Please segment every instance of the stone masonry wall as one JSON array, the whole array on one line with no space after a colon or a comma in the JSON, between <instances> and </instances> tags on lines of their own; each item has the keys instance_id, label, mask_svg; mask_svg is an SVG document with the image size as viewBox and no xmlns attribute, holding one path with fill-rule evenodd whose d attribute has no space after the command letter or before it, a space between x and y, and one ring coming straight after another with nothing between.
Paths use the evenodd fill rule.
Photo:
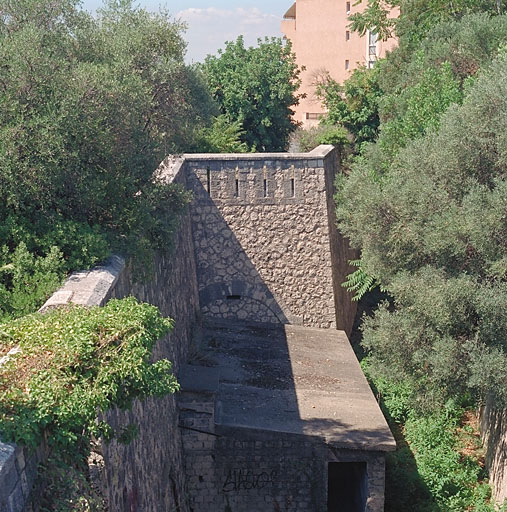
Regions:
<instances>
[{"instance_id":1,"label":"stone masonry wall","mask_svg":"<svg viewBox=\"0 0 507 512\"><path fill-rule=\"evenodd\" d=\"M312 512L326 509L326 489L322 476L325 472L321 466L322 456L316 453L317 448L309 441L304 441L296 436L271 435L265 432L239 432L235 435L225 435L214 432L214 405L212 401L203 401L202 397L190 396L185 393L180 398L182 433L185 455L185 465L191 512L278 512L283 511Z\"/></svg>"},{"instance_id":2,"label":"stone masonry wall","mask_svg":"<svg viewBox=\"0 0 507 512\"><path fill-rule=\"evenodd\" d=\"M110 512L151 512L157 510L184 512L188 510L183 469L181 436L178 426L178 412L174 395L168 395L162 399L150 398L141 402L135 402L131 411L124 412L117 409L109 411L106 416L110 424L119 426L132 422L140 426L138 437L127 446L113 441L103 447L107 481L107 494ZM178 374L181 364L185 362L198 325L198 293L189 215L183 217L173 251L156 259L153 280L145 284L136 282L132 272L125 272L120 275L118 282L111 292L111 297L121 298L132 294L143 301L156 305L164 316L170 316L176 322L173 331L164 339L158 342L152 353L153 360L167 358L173 362L175 374ZM165 176L170 181L184 183L184 177L176 168L175 176Z\"/></svg>"},{"instance_id":3,"label":"stone masonry wall","mask_svg":"<svg viewBox=\"0 0 507 512\"><path fill-rule=\"evenodd\" d=\"M486 465L488 469L490 482L493 492L493 498L500 504L507 502L507 410L496 410L490 402L481 410L481 430L486 450Z\"/></svg>"},{"instance_id":4,"label":"stone masonry wall","mask_svg":"<svg viewBox=\"0 0 507 512\"><path fill-rule=\"evenodd\" d=\"M187 506L182 457L180 432L178 426L178 412L174 395L168 395L162 399L148 398L142 402L136 401L130 411L110 410L106 415L107 421L114 426L134 423L140 427L138 437L127 446L114 441L102 447L106 464L107 492L110 512L169 510L187 511ZM180 366L186 359L189 347L195 335L198 301L193 252L189 235L189 220L187 216L179 234L174 253L157 259L154 280L147 285L132 282L132 274L125 272L112 292L112 297L120 298L131 294L143 301L157 305L163 314L175 320L174 330L167 337L157 343L152 354L153 361L166 358L172 361L177 375Z\"/></svg>"},{"instance_id":5,"label":"stone masonry wall","mask_svg":"<svg viewBox=\"0 0 507 512\"><path fill-rule=\"evenodd\" d=\"M184 392L179 397L187 483L190 500L190 511L195 512L311 512L327 510L328 484L328 462L362 462L366 464L366 512L380 512L384 510L385 454L333 448L316 438L237 428L226 428L214 425L214 397Z\"/></svg>"},{"instance_id":6,"label":"stone masonry wall","mask_svg":"<svg viewBox=\"0 0 507 512\"><path fill-rule=\"evenodd\" d=\"M328 328L339 325L347 328L353 324L354 306L336 310L333 286L333 276L336 290L344 279L343 270L347 263L340 261L334 274L332 256L349 258L348 250L335 250L339 241L335 235L334 209L328 201L332 196L332 176L337 170L337 160L332 146L321 146L309 154L185 155L185 166L188 178L188 185L195 195L191 211L201 309L205 315L227 319L289 323Z\"/></svg>"},{"instance_id":7,"label":"stone masonry wall","mask_svg":"<svg viewBox=\"0 0 507 512\"><path fill-rule=\"evenodd\" d=\"M188 498L185 491L181 436L178 426L178 414L174 394L161 399L149 399L142 402L136 401L129 412L113 410L106 414L107 420L118 427L134 421L139 427L139 436L127 446L112 442L103 446L106 485L103 490L109 502L109 512L188 511ZM106 264L90 271L76 272L69 277L63 287L48 300L41 310L72 303L88 306L105 304L109 299L135 295L138 299L157 305L163 314L175 320L174 330L165 338L159 341L153 351L152 359L167 358L173 362L176 374L186 357L198 326L198 293L189 214L184 215L176 237L174 250L171 254L159 255L154 263L153 279L145 284L137 283L130 267L118 256L111 257ZM35 475L38 457L27 459L25 449L0 443L0 511L5 512L22 512L25 508ZM164 172L164 180L185 184L185 178L178 167L171 167L170 172Z\"/></svg>"},{"instance_id":8,"label":"stone masonry wall","mask_svg":"<svg viewBox=\"0 0 507 512\"><path fill-rule=\"evenodd\" d=\"M47 450L42 446L33 452L24 447L0 442L0 512L20 512L29 510L29 501L36 478L38 464L44 462L47 457Z\"/></svg>"},{"instance_id":9,"label":"stone masonry wall","mask_svg":"<svg viewBox=\"0 0 507 512\"><path fill-rule=\"evenodd\" d=\"M345 276L356 270L348 264L349 261L359 258L359 252L350 248L348 242L339 231L336 224L335 186L336 170L340 167L339 162L339 154L335 151L324 160L325 175L326 183L326 194L328 213L328 217L330 220L330 248L332 265L333 281L332 279L336 311L341 313L337 315L337 323L336 328L345 331L349 337L353 327L357 306L357 302L352 300L353 295L344 288L342 284L345 280Z\"/></svg>"}]
</instances>

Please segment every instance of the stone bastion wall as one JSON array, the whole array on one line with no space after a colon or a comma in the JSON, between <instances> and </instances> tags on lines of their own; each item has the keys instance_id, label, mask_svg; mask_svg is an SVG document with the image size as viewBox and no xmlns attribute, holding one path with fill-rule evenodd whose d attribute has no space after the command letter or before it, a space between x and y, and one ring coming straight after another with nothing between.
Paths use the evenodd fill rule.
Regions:
<instances>
[{"instance_id":1,"label":"stone bastion wall","mask_svg":"<svg viewBox=\"0 0 507 512\"><path fill-rule=\"evenodd\" d=\"M163 314L175 320L175 329L166 339L160 340L153 352L153 359L167 358L173 361L176 374L186 359L202 314L234 319L340 328L350 331L354 314L349 306L340 305L336 293L344 293L339 284L347 271L347 259L353 257L339 236L332 219L332 199L334 174L338 168L336 153L331 146L322 146L307 154L185 155L182 159L167 158L155 175L168 183L179 183L193 192L194 198L190 210L183 218L172 253L158 256L154 264L153 278L146 284L136 283L130 268L120 257L114 256L102 266L91 271L75 272L47 302L42 310L70 303L86 305L102 305L110 298L131 295L158 306ZM103 447L106 470L105 492L111 511L136 510L188 510L182 461L182 448L176 403L172 395L162 400L151 399L135 403L131 412L109 411L106 416L113 425L134 422L140 426L139 437L127 446L111 443ZM0 510L7 512L26 510L36 474L36 466L47 456L44 449L32 454L22 447L0 443Z\"/></svg>"},{"instance_id":2,"label":"stone bastion wall","mask_svg":"<svg viewBox=\"0 0 507 512\"><path fill-rule=\"evenodd\" d=\"M187 177L187 185L194 195L191 212L201 310L204 315L222 319L271 323L286 323L325 328L338 328L350 333L354 318L356 305L341 284L351 270L348 261L357 257L336 229L333 198L335 174L339 171L339 159L333 146L321 145L310 153L293 154L185 155L183 164Z\"/></svg>"}]
</instances>

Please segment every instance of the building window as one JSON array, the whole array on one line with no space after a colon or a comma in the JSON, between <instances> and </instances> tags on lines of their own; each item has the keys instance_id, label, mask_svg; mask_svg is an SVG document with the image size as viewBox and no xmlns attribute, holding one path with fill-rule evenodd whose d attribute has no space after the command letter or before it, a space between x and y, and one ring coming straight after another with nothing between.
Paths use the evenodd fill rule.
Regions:
<instances>
[{"instance_id":1,"label":"building window","mask_svg":"<svg viewBox=\"0 0 507 512\"><path fill-rule=\"evenodd\" d=\"M368 68L371 69L374 67L375 63L375 61L371 60L369 60L368 63Z\"/></svg>"},{"instance_id":2,"label":"building window","mask_svg":"<svg viewBox=\"0 0 507 512\"><path fill-rule=\"evenodd\" d=\"M376 56L377 36L378 35L374 32L369 32L368 41L368 52L369 56Z\"/></svg>"},{"instance_id":3,"label":"building window","mask_svg":"<svg viewBox=\"0 0 507 512\"><path fill-rule=\"evenodd\" d=\"M345 70L349 70L350 66L349 60L345 60Z\"/></svg>"},{"instance_id":4,"label":"building window","mask_svg":"<svg viewBox=\"0 0 507 512\"><path fill-rule=\"evenodd\" d=\"M349 41L350 39L350 31L347 30L345 36L346 41Z\"/></svg>"},{"instance_id":5,"label":"building window","mask_svg":"<svg viewBox=\"0 0 507 512\"><path fill-rule=\"evenodd\" d=\"M309 120L315 120L319 119L320 114L318 113L306 113L306 119Z\"/></svg>"},{"instance_id":6,"label":"building window","mask_svg":"<svg viewBox=\"0 0 507 512\"><path fill-rule=\"evenodd\" d=\"M346 2L346 14L348 15L350 14L351 6L351 2L347 1L349 2Z\"/></svg>"}]
</instances>

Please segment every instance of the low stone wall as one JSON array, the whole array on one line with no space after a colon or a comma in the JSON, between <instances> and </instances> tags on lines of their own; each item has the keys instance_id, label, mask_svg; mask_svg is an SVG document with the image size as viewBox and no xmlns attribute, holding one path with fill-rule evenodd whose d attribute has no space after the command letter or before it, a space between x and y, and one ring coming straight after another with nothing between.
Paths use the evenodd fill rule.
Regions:
<instances>
[{"instance_id":1,"label":"low stone wall","mask_svg":"<svg viewBox=\"0 0 507 512\"><path fill-rule=\"evenodd\" d=\"M0 442L0 512L17 512L28 511L29 501L34 484L36 480L38 464L44 462L47 457L47 453L43 445L36 450L31 451L24 447Z\"/></svg>"},{"instance_id":2,"label":"low stone wall","mask_svg":"<svg viewBox=\"0 0 507 512\"><path fill-rule=\"evenodd\" d=\"M507 500L507 410L496 410L490 402L481 410L481 431L486 449L486 465L488 469L490 482L494 499L500 504Z\"/></svg>"},{"instance_id":3,"label":"low stone wall","mask_svg":"<svg viewBox=\"0 0 507 512\"><path fill-rule=\"evenodd\" d=\"M130 444L124 445L113 441L102 445L105 467L103 474L103 491L108 503L110 512L165 510L187 511L182 460L182 447L178 424L178 414L174 394L160 399L151 398L141 401L135 400L131 410L123 411L116 408L108 411L101 417L118 430L129 424L136 424L140 433ZM169 335L158 341L152 352L152 361L167 358L172 361L176 372L187 354L188 348L192 341L198 303L196 279L192 266L193 256L188 215L183 219L181 228L177 234L174 253L170 255L158 255L154 263L153 279L146 283L137 283L130 267L126 267L124 260L114 255L105 265L86 272L78 272L70 276L62 288L51 297L41 310L52 308L69 303L85 305L102 305L112 298L121 298L132 295L143 301L157 305L163 314L175 319L175 328Z\"/></svg>"}]
</instances>

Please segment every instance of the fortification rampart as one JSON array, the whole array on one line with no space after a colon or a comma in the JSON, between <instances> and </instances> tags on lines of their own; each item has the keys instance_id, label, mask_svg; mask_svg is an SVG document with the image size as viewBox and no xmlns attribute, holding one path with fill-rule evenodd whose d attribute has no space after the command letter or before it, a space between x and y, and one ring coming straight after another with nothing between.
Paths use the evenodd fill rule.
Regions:
<instances>
[{"instance_id":1,"label":"fortification rampart","mask_svg":"<svg viewBox=\"0 0 507 512\"><path fill-rule=\"evenodd\" d=\"M106 415L107 421L114 425L123 425L133 421L139 428L139 435L127 446L114 442L102 446L105 463L103 491L108 501L110 512L169 510L188 511L187 499L184 487L184 473L182 459L182 447L175 396L169 395L161 399L149 399L134 403L131 411L110 410ZM153 351L153 360L167 358L172 361L176 372L185 360L197 327L198 295L189 213L183 216L176 238L173 251L169 254L159 255L154 263L152 278L146 283L137 282L130 266L120 257L114 256L103 265L90 271L76 272L69 277L62 288L47 301L42 310L71 303L88 306L103 305L110 299L134 295L140 300L157 305L163 314L176 320L174 330L165 338L159 341ZM29 511L29 496L35 480L37 464L43 460L45 455L42 449L31 455L26 448L0 443L0 511L5 512ZM168 182L184 182L184 177L177 172L165 176Z\"/></svg>"},{"instance_id":2,"label":"fortification rampart","mask_svg":"<svg viewBox=\"0 0 507 512\"><path fill-rule=\"evenodd\" d=\"M334 219L333 186L335 174L339 171L337 154L332 146L320 146L310 153L296 154L184 155L183 167L187 178L187 186L194 194L191 212L201 310L204 315L216 318L269 323L287 323L326 328L338 328L350 333L355 312L355 305L341 285L349 271L348 261L356 256L337 232Z\"/></svg>"}]
</instances>

